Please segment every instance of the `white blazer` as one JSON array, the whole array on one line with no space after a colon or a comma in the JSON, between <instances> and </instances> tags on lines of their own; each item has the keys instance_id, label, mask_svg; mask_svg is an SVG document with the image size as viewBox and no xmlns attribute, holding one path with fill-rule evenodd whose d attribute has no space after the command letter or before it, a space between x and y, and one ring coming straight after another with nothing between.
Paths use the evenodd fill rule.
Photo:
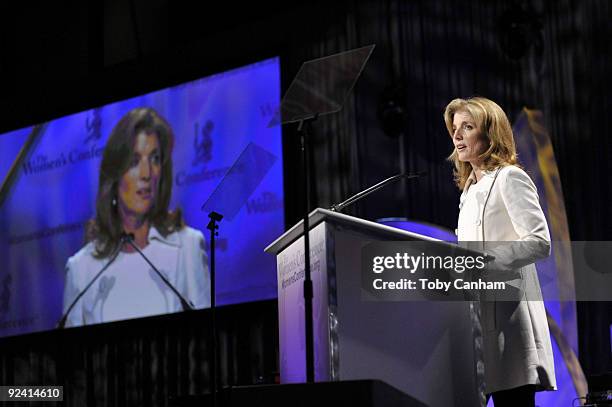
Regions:
<instances>
[{"instance_id":1,"label":"white blazer","mask_svg":"<svg viewBox=\"0 0 612 407\"><path fill-rule=\"evenodd\" d=\"M518 276L521 281L529 287L529 300L480 302L483 343L484 373L487 393L533 384L540 390L556 390L553 354L545 309L534 262L550 256L550 237L546 220L539 203L536 187L527 174L517 166L505 166L489 172L484 172L481 180L476 183L474 172L470 175L460 199L460 210L457 233L459 242L472 241L482 242L485 252L493 246L493 242L516 242L511 245L505 244L505 253L493 253L496 258L489 268L492 274L498 272Z\"/></svg>"},{"instance_id":2,"label":"white blazer","mask_svg":"<svg viewBox=\"0 0 612 407\"><path fill-rule=\"evenodd\" d=\"M66 326L76 326L181 311L182 307L179 299L163 282L138 253L129 253L121 252L114 261L79 300L68 316ZM177 290L197 308L210 307L210 280L204 236L200 231L185 227L164 237L155 227L151 227L148 236L149 243L142 251L156 267ZM109 260L93 258L94 243L90 242L67 260L63 306L65 313L72 302Z\"/></svg>"}]
</instances>

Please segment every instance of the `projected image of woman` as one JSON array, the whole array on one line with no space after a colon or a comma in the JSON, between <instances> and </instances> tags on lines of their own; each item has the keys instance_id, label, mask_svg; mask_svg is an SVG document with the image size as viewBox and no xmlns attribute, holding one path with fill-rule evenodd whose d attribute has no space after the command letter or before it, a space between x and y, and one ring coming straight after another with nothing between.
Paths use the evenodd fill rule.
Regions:
<instances>
[{"instance_id":1,"label":"projected image of woman","mask_svg":"<svg viewBox=\"0 0 612 407\"><path fill-rule=\"evenodd\" d=\"M535 406L535 391L554 390L556 386L553 355L546 315L534 262L549 256L551 247L548 226L540 205L536 187L530 178L517 164L517 155L511 126L505 113L496 103L486 98L475 97L468 99L455 99L447 105L444 115L445 123L454 145L450 160L455 164L455 181L462 191L458 224L458 241L463 242L479 242L478 247L499 247L499 242L513 249L510 255L500 256L494 260L499 268L490 270L489 274L517 276L530 287L528 301L522 300L481 302L482 348L484 371L485 392L493 398L495 406Z\"/></svg>"},{"instance_id":2,"label":"projected image of woman","mask_svg":"<svg viewBox=\"0 0 612 407\"><path fill-rule=\"evenodd\" d=\"M181 294L198 309L210 306L210 285L204 237L202 233L185 225L180 209L169 211L173 180L172 169L173 132L166 120L151 108L137 108L126 114L113 129L104 151L99 179L95 218L87 226L87 244L67 261L64 297L64 312L102 268L116 256L110 265L78 301L68 315L66 326L73 326L160 314L183 310L180 299L162 280L135 249L123 240L126 234L133 234L133 241L151 262Z\"/></svg>"}]
</instances>

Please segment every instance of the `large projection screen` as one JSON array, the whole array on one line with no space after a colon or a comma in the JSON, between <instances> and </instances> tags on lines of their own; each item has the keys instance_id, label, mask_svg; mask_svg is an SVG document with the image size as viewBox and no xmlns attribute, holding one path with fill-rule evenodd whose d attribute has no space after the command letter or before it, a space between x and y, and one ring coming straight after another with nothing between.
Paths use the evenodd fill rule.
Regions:
<instances>
[{"instance_id":1,"label":"large projection screen","mask_svg":"<svg viewBox=\"0 0 612 407\"><path fill-rule=\"evenodd\" d=\"M151 107L169 122L174 134L172 190L170 209L182 208L185 224L206 236L205 254L209 252L208 217L201 207L246 146L253 143L276 157L273 165L234 219L222 221L216 250L217 304L221 305L276 298L276 275L274 259L263 252L263 248L284 231L281 127L266 127L280 101L280 65L277 57L194 81L53 120L48 123L21 166L0 211L0 337L53 329L62 314L67 260L85 246L85 224L95 216L101 161L109 135L121 117L131 110L140 107ZM33 128L27 128L0 135L0 179L1 181ZM142 293L136 287L132 293L137 302ZM160 314L154 310L141 316ZM102 289L94 285L93 291Z\"/></svg>"}]
</instances>

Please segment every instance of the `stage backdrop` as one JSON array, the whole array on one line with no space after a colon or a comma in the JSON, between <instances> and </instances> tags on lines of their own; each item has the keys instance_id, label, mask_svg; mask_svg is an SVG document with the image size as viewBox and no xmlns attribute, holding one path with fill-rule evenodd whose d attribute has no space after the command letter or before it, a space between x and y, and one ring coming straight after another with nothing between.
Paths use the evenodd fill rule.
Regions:
<instances>
[{"instance_id":1,"label":"stage backdrop","mask_svg":"<svg viewBox=\"0 0 612 407\"><path fill-rule=\"evenodd\" d=\"M234 219L221 221L217 252L217 300L220 305L273 298L276 294L275 259L263 253L263 248L284 231L281 135L281 127L267 128L273 108L280 104L280 70L278 57L237 69L54 120L42 126L42 131L18 171L17 177L0 209L0 337L53 328L61 314L66 260L84 245L84 224L94 216L100 164L106 141L113 127L124 114L135 107L152 107L168 120L175 133L173 192L170 208L183 208L186 224L204 232L208 241L207 214L200 209L243 149L251 142L276 156L274 164ZM4 176L32 129L28 128L0 135L0 180Z\"/></svg>"}]
</instances>

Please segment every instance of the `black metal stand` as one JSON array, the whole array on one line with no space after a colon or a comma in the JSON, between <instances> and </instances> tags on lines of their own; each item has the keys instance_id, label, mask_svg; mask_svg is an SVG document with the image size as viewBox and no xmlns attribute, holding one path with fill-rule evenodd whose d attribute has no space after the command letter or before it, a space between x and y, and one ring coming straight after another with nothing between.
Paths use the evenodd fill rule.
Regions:
<instances>
[{"instance_id":1,"label":"black metal stand","mask_svg":"<svg viewBox=\"0 0 612 407\"><path fill-rule=\"evenodd\" d=\"M305 273L303 289L305 312L305 333L306 355L306 383L314 383L314 343L313 320L313 311L312 307L313 299L313 288L311 276L309 229L309 212L310 194L309 171L309 152L308 139L311 123L319 117L317 113L313 117L300 120L297 131L300 137L301 143L303 167L304 207L303 223L304 231L304 261Z\"/></svg>"},{"instance_id":2,"label":"black metal stand","mask_svg":"<svg viewBox=\"0 0 612 407\"><path fill-rule=\"evenodd\" d=\"M213 211L208 214L210 220L206 228L210 231L210 292L211 314L212 355L211 356L211 387L212 403L213 407L218 406L218 396L219 392L218 379L218 367L219 367L217 335L216 312L215 256L215 240L218 235L218 231L219 227L216 223L221 221L223 217L222 215Z\"/></svg>"}]
</instances>

